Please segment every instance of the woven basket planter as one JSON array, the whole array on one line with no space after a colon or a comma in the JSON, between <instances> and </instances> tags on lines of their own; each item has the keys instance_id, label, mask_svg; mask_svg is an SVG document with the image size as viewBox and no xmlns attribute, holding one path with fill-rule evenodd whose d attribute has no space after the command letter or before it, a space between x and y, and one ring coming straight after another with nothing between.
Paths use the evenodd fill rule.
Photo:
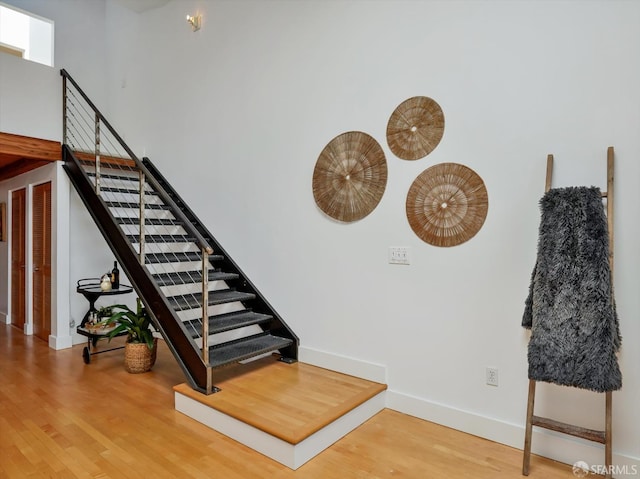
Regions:
<instances>
[{"instance_id":1,"label":"woven basket planter","mask_svg":"<svg viewBox=\"0 0 640 479\"><path fill-rule=\"evenodd\" d=\"M124 361L125 370L130 373L136 374L150 371L154 364L155 364L157 352L157 338L154 337L153 348L149 349L145 343L132 343L128 342L125 344Z\"/></svg>"}]
</instances>

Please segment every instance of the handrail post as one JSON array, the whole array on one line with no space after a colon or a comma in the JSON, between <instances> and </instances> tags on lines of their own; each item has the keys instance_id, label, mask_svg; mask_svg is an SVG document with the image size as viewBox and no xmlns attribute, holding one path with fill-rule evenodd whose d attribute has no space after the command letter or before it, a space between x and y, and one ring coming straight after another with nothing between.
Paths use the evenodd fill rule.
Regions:
<instances>
[{"instance_id":1,"label":"handrail post","mask_svg":"<svg viewBox=\"0 0 640 479\"><path fill-rule=\"evenodd\" d=\"M67 144L67 78L63 74L63 83L62 81L63 89L63 145Z\"/></svg>"},{"instance_id":2,"label":"handrail post","mask_svg":"<svg viewBox=\"0 0 640 479\"><path fill-rule=\"evenodd\" d=\"M100 195L100 117L96 111L95 118L95 168L96 182L95 189L98 196Z\"/></svg>"},{"instance_id":3,"label":"handrail post","mask_svg":"<svg viewBox=\"0 0 640 479\"><path fill-rule=\"evenodd\" d=\"M141 170L139 173L139 251L139 261L142 266L145 262L145 192L145 175Z\"/></svg>"},{"instance_id":4,"label":"handrail post","mask_svg":"<svg viewBox=\"0 0 640 479\"><path fill-rule=\"evenodd\" d=\"M203 360L208 366L209 362L208 337L209 333L208 314L208 270L209 256L205 249L202 249L202 335L203 341L202 345L203 349Z\"/></svg>"},{"instance_id":5,"label":"handrail post","mask_svg":"<svg viewBox=\"0 0 640 479\"><path fill-rule=\"evenodd\" d=\"M207 368L207 394L211 394L212 385L210 369L210 355L208 341L209 332L208 309L208 271L209 255L206 248L202 248L202 299L202 358Z\"/></svg>"}]
</instances>

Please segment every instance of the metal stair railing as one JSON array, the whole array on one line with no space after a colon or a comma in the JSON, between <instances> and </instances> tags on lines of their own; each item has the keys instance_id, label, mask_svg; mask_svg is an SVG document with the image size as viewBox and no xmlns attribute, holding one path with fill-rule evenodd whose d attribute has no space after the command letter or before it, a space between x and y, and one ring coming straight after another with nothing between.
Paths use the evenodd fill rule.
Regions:
<instances>
[{"instance_id":1,"label":"metal stair railing","mask_svg":"<svg viewBox=\"0 0 640 479\"><path fill-rule=\"evenodd\" d=\"M191 223L163 188L122 139L69 74L63 68L63 143L71 152L75 161L115 224L119 224L121 231L128 240L142 267L146 269L150 276L162 274L165 279L160 288L166 298L199 305L186 311L175 312L181 329L186 333L181 321L198 319L201 330L199 345L190 339L194 347L201 350L201 358L207 369L206 392L210 393L213 387L211 378L208 311L209 303L209 267L213 251L207 241ZM126 273L126 263L119 258L122 265ZM153 308L145 304L153 317ZM185 263L184 258L191 260Z\"/></svg>"}]
</instances>

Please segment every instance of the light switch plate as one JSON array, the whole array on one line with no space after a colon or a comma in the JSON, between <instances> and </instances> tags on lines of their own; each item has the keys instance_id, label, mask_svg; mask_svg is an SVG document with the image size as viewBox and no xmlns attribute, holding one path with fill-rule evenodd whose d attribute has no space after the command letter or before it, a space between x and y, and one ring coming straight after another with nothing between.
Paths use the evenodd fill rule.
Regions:
<instances>
[{"instance_id":1,"label":"light switch plate","mask_svg":"<svg viewBox=\"0 0 640 479\"><path fill-rule=\"evenodd\" d=\"M389 247L388 252L388 260L389 264L393 264L408 265L410 264L409 247Z\"/></svg>"}]
</instances>

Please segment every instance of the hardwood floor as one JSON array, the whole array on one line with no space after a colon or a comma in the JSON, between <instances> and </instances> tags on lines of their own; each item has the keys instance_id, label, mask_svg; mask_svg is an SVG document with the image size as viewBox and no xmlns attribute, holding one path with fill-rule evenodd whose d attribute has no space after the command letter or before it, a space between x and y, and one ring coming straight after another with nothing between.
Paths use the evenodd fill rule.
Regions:
<instances>
[{"instance_id":1,"label":"hardwood floor","mask_svg":"<svg viewBox=\"0 0 640 479\"><path fill-rule=\"evenodd\" d=\"M23 335L17 328L0 324L0 474L0 478L189 478L262 479L315 478L319 479L388 478L521 478L522 451L501 445L389 410L383 411L295 472L175 411L172 387L185 381L179 367L161 340L157 363L152 372L139 375L126 374L122 365L122 351L114 351L92 357L92 363L86 366L82 360L82 345L61 352L50 349L44 341ZM569 466L532 456L530 479L574 478ZM100 343L99 350L114 346Z\"/></svg>"}]
</instances>

